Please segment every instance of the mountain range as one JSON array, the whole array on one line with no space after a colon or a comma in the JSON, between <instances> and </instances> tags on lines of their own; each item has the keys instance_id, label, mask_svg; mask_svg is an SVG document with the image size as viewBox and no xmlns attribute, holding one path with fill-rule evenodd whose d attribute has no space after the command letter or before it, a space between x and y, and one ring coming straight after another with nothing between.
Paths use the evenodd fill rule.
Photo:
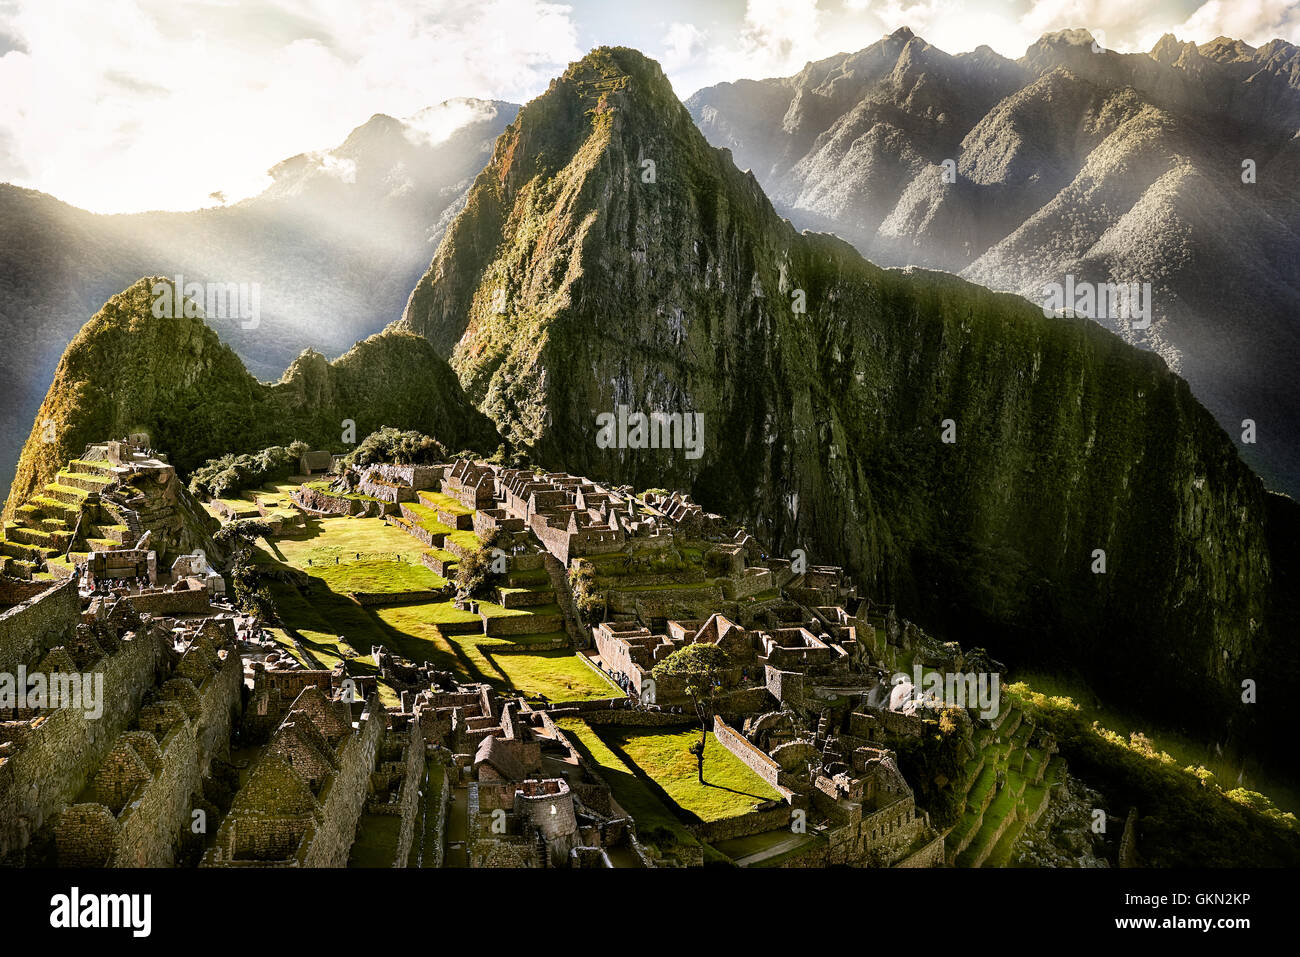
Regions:
<instances>
[{"instance_id":1,"label":"mountain range","mask_svg":"<svg viewBox=\"0 0 1300 957\"><path fill-rule=\"evenodd\" d=\"M903 28L862 51L810 63L794 77L718 84L690 96L686 106L711 143L731 150L739 167L751 169L780 212L801 227L835 232L881 265L918 265L950 271L991 288L1016 292L1041 304L1049 283L1150 283L1151 325L1106 313L1095 318L1130 342L1156 352L1181 375L1229 433L1241 436L1245 418L1255 423L1255 440L1239 450L1274 489L1300 494L1300 396L1291 384L1300 353L1300 199L1295 187L1300 162L1300 49L1279 39L1257 48L1224 37L1199 46L1166 36L1146 55L1106 51L1081 29L1045 35L1015 61L984 47L952 57Z\"/></svg>"},{"instance_id":2,"label":"mountain range","mask_svg":"<svg viewBox=\"0 0 1300 957\"><path fill-rule=\"evenodd\" d=\"M9 507L87 437L139 428L175 450L177 464L296 437L334 446L340 416L385 426L425 429L450 447L506 444L542 466L638 486L687 488L707 508L738 518L779 552L847 566L868 595L937 634L1018 663L1076 669L1101 693L1238 751L1284 753L1285 707L1300 681L1293 630L1300 513L1243 463L1238 446L1163 358L1088 320L1045 316L1041 305L934 268L880 268L840 237L797 230L767 196L757 174L737 168L733 149L711 145L656 63L627 48L599 48L571 67L505 126L397 321L332 366L309 354L276 385L260 384L197 318L172 357L172 326L151 316L146 280L110 302L66 351L38 417L56 422L55 442L36 428L27 440ZM602 441L599 418L628 412L687 417L703 426L698 451ZM1259 705L1244 707L1240 691L1246 678L1259 684Z\"/></svg>"},{"instance_id":3,"label":"mountain range","mask_svg":"<svg viewBox=\"0 0 1300 957\"><path fill-rule=\"evenodd\" d=\"M784 553L803 548L812 560L847 564L869 593L938 633L984 644L1016 661L1077 666L1106 693L1141 700L1204 734L1234 737L1259 717L1240 706L1240 678L1270 669L1279 687L1295 687L1295 651L1286 644L1289 597L1275 585L1290 569L1286 540L1297 520L1294 502L1268 492L1233 443L1163 359L1084 319L1046 318L1040 306L939 271L878 268L834 235L799 232L772 206L753 172L741 172L729 150L710 146L656 64L630 49L591 52L524 108L500 139L397 326L426 336L450 361L471 401L492 418L504 437L544 465L636 485L688 488L705 507L737 517ZM597 415L632 412L703 416L703 451L601 447Z\"/></svg>"},{"instance_id":4,"label":"mountain range","mask_svg":"<svg viewBox=\"0 0 1300 957\"><path fill-rule=\"evenodd\" d=\"M0 184L0 384L0 491L7 490L21 448L65 346L110 297L146 275L182 276L185 282L235 283L260 286L260 314L255 324L210 316L210 325L260 379L276 381L299 353L309 347L334 357L380 329L398 313L470 182L483 165L496 138L518 111L515 105L496 101L451 100L401 120L379 113L356 129L335 149L287 158L269 171L270 185L259 195L238 203L190 212L153 212L123 215L94 215L32 190Z\"/></svg>"}]
</instances>

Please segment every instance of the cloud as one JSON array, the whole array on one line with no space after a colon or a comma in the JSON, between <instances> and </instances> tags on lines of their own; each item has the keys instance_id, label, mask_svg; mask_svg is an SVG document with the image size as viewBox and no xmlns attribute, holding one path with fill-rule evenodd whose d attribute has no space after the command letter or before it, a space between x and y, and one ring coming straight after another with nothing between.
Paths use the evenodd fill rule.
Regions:
<instances>
[{"instance_id":1,"label":"cloud","mask_svg":"<svg viewBox=\"0 0 1300 957\"><path fill-rule=\"evenodd\" d=\"M1272 39L1280 38L1293 43L1300 43L1300 5L1293 0L1233 0L1229 4L1219 0L1209 0L1203 4L1185 21L1172 31L1182 39L1203 43L1221 36L1241 39L1254 46L1259 46Z\"/></svg>"},{"instance_id":2,"label":"cloud","mask_svg":"<svg viewBox=\"0 0 1300 957\"><path fill-rule=\"evenodd\" d=\"M496 113L496 107L490 102L479 100L456 99L423 109L403 120L406 127L403 134L415 145L431 146L446 141L458 130L473 122L491 119Z\"/></svg>"},{"instance_id":3,"label":"cloud","mask_svg":"<svg viewBox=\"0 0 1300 957\"><path fill-rule=\"evenodd\" d=\"M414 0L403 5L297 0L12 0L0 9L0 32L15 39L0 59L0 177L49 192L69 202L98 211L192 208L208 204L213 191L224 191L232 202L257 192L269 183L266 171L285 157L332 147L375 112L407 117L434 103L458 96L528 99L580 53L571 7L543 0Z\"/></svg>"},{"instance_id":4,"label":"cloud","mask_svg":"<svg viewBox=\"0 0 1300 957\"><path fill-rule=\"evenodd\" d=\"M661 64L666 72L671 72L690 65L703 51L707 34L693 24L676 21L671 24L663 39L664 51L661 60Z\"/></svg>"}]
</instances>

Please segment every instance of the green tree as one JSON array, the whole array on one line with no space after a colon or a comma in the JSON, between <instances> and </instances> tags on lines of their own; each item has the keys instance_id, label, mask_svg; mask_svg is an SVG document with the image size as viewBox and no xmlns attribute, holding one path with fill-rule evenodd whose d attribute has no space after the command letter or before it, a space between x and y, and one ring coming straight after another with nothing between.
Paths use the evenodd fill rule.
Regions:
<instances>
[{"instance_id":1,"label":"green tree","mask_svg":"<svg viewBox=\"0 0 1300 957\"><path fill-rule=\"evenodd\" d=\"M271 525L264 520L250 519L235 522L225 525L212 536L217 545L231 547L231 556L228 566L228 574L237 604L248 613L255 615L264 622L275 618L275 609L270 590L262 583L260 571L251 560L253 542L272 533Z\"/></svg>"},{"instance_id":2,"label":"green tree","mask_svg":"<svg viewBox=\"0 0 1300 957\"><path fill-rule=\"evenodd\" d=\"M732 665L729 656L722 648L712 644L696 642L675 651L653 668L652 675L656 682L662 683L669 679L679 679L684 683L684 689L691 699L702 729L701 739L690 748L697 760L697 770L700 783L704 783L703 772L704 757L708 728L716 692L723 674Z\"/></svg>"},{"instance_id":3,"label":"green tree","mask_svg":"<svg viewBox=\"0 0 1300 957\"><path fill-rule=\"evenodd\" d=\"M416 431L403 431L390 427L384 427L367 436L345 459L347 464L359 467L376 463L393 463L403 465L415 465L434 464L447 461L448 455L446 448L434 438Z\"/></svg>"},{"instance_id":4,"label":"green tree","mask_svg":"<svg viewBox=\"0 0 1300 957\"><path fill-rule=\"evenodd\" d=\"M459 562L457 566L456 577L456 585L472 597L482 599L491 597L493 589L507 580L507 575L496 571L497 550L506 552L508 557L511 540L510 534L499 530L491 540Z\"/></svg>"}]
</instances>

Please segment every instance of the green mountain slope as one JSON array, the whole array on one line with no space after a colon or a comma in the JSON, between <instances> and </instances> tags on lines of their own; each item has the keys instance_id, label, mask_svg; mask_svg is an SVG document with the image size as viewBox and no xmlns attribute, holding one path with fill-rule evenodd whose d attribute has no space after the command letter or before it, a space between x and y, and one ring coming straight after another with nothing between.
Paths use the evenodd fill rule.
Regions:
<instances>
[{"instance_id":1,"label":"green mountain slope","mask_svg":"<svg viewBox=\"0 0 1300 957\"><path fill-rule=\"evenodd\" d=\"M383 425L422 430L454 450L471 448L490 454L500 442L490 422L468 403L453 373L427 342L409 333L390 331L371 336L331 363L314 351L303 352L276 384L260 383L248 372L239 357L199 318L155 318L152 311L154 284L172 285L162 278L145 278L110 299L82 329L66 349L25 444L6 508L6 516L90 442L143 430L182 472L225 452L253 450L298 438L318 446L342 452L345 420L353 421L357 440Z\"/></svg>"},{"instance_id":2,"label":"green mountain slope","mask_svg":"<svg viewBox=\"0 0 1300 957\"><path fill-rule=\"evenodd\" d=\"M1275 596L1275 551L1269 541L1295 520L1293 503L1270 497L1214 420L1158 356L1140 352L1092 323L1044 317L1039 307L938 272L881 270L834 237L799 233L777 215L752 176L736 169L727 151L709 147L656 64L632 50L603 47L573 66L507 128L409 303L401 326L427 336L450 359L471 399L512 439L550 466L643 486L682 485L707 507L743 518L784 551L805 548L811 561L846 562L875 598L897 602L906 616L965 644L985 644L1013 661L1069 663L1102 689L1222 741L1256 737L1269 725L1268 707L1241 704L1241 680L1251 677L1274 703L1296 687L1294 661ZM595 416L621 405L637 412L702 413L705 432L701 457L663 449L602 449ZM942 442L945 419L956 428L956 443ZM1097 549L1105 551L1105 573L1094 573Z\"/></svg>"}]
</instances>

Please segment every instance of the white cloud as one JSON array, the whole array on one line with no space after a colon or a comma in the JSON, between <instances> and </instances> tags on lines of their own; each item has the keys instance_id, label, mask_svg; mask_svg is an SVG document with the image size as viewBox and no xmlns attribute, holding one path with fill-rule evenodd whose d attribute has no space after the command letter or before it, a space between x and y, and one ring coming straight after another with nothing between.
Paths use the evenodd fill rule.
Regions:
<instances>
[{"instance_id":1,"label":"white cloud","mask_svg":"<svg viewBox=\"0 0 1300 957\"><path fill-rule=\"evenodd\" d=\"M445 141L458 130L474 121L491 118L495 113L495 108L490 102L454 99L423 109L403 120L406 125L405 134L408 140L418 145L432 146Z\"/></svg>"},{"instance_id":2,"label":"white cloud","mask_svg":"<svg viewBox=\"0 0 1300 957\"><path fill-rule=\"evenodd\" d=\"M349 184L355 183L357 168L355 160L344 157L339 157L329 153L315 154L320 167L324 173Z\"/></svg>"},{"instance_id":3,"label":"white cloud","mask_svg":"<svg viewBox=\"0 0 1300 957\"><path fill-rule=\"evenodd\" d=\"M1187 20L1172 31L1181 39L1204 43L1221 36L1241 39L1254 46L1261 45L1272 39L1279 38L1295 43L1300 43L1300 5L1293 0L1233 0L1229 4L1219 0L1207 0Z\"/></svg>"},{"instance_id":4,"label":"white cloud","mask_svg":"<svg viewBox=\"0 0 1300 957\"><path fill-rule=\"evenodd\" d=\"M743 20L736 42L712 46L708 53L708 59L715 72L729 71L731 77L766 77L787 75L798 71L808 61L828 54L820 36L821 11L816 0L748 0Z\"/></svg>"},{"instance_id":5,"label":"white cloud","mask_svg":"<svg viewBox=\"0 0 1300 957\"><path fill-rule=\"evenodd\" d=\"M671 72L690 65L703 51L707 34L694 25L678 21L670 24L669 28L663 39L664 51L661 60L661 64L666 72Z\"/></svg>"},{"instance_id":6,"label":"white cloud","mask_svg":"<svg viewBox=\"0 0 1300 957\"><path fill-rule=\"evenodd\" d=\"M268 182L265 171L286 156L334 146L375 111L403 116L457 95L524 99L538 92L568 62L581 56L570 7L541 0L416 0L401 7L336 0L30 0L16 0L0 31L17 41L0 61L0 176L99 212L206 205L213 190L222 190L233 201L261 190Z\"/></svg>"}]
</instances>

